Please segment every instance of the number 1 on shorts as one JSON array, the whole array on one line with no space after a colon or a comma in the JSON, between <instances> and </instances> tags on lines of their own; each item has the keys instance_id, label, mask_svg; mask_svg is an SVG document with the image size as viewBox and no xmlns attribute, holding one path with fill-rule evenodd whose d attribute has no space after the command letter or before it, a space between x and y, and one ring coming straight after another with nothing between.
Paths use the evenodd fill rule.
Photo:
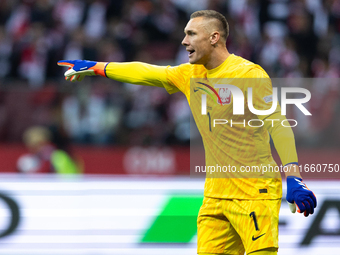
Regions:
<instances>
[{"instance_id":1,"label":"number 1 on shorts","mask_svg":"<svg viewBox=\"0 0 340 255\"><path fill-rule=\"evenodd\" d=\"M252 212L248 215L253 218L256 231L260 231L259 230L256 217L255 212L255 211Z\"/></svg>"}]
</instances>

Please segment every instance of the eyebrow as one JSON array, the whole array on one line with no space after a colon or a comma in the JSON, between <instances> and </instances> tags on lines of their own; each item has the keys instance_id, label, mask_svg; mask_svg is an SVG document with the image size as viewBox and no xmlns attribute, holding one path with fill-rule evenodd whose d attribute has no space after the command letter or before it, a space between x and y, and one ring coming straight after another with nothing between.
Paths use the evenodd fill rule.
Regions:
<instances>
[{"instance_id":1,"label":"eyebrow","mask_svg":"<svg viewBox=\"0 0 340 255\"><path fill-rule=\"evenodd\" d=\"M194 31L190 29L186 30L187 29L184 29L184 33L187 34L189 32L193 33Z\"/></svg>"}]
</instances>

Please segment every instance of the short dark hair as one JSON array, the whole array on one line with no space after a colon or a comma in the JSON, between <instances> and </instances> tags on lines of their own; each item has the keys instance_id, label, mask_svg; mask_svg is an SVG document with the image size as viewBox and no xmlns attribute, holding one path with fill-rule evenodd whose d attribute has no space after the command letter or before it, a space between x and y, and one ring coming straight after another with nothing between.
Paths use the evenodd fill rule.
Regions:
<instances>
[{"instance_id":1,"label":"short dark hair","mask_svg":"<svg viewBox=\"0 0 340 255\"><path fill-rule=\"evenodd\" d=\"M197 11L191 14L190 19L192 19L198 17L202 17L206 18L215 19L219 20L221 25L221 37L227 40L227 39L229 35L229 26L225 16L218 12L213 10L199 10L201 11Z\"/></svg>"}]
</instances>

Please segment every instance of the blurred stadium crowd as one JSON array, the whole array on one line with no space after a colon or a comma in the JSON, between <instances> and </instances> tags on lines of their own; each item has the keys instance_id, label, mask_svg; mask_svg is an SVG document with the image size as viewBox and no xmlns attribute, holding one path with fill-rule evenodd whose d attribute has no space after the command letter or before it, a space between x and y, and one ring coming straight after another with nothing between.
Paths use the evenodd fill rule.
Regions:
<instances>
[{"instance_id":1,"label":"blurred stadium crowd","mask_svg":"<svg viewBox=\"0 0 340 255\"><path fill-rule=\"evenodd\" d=\"M18 142L26 128L32 125L46 125L60 135L76 143L132 145L149 144L187 144L189 140L190 111L184 96L178 93L169 97L164 89L124 84L100 77L86 79L80 83L68 83L63 80L64 69L57 66L56 61L63 59L85 59L99 61L139 61L163 65L176 65L187 62L188 58L184 47L180 45L184 35L183 30L192 12L203 9L215 9L226 16L230 26L230 36L227 43L229 51L261 65L272 78L300 77L323 78L338 78L340 74L340 1L333 0L170 0L30 0L0 0L0 142ZM301 145L315 146L340 144L339 124L334 116L339 115L339 82L332 85L310 87L312 95L311 110L315 120L296 132L297 139Z\"/></svg>"}]
</instances>

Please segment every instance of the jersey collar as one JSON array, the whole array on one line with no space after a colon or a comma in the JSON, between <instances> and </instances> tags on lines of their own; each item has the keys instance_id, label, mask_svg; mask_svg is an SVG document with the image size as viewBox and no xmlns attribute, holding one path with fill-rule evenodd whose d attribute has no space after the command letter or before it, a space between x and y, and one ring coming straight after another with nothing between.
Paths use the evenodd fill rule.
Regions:
<instances>
[{"instance_id":1,"label":"jersey collar","mask_svg":"<svg viewBox=\"0 0 340 255\"><path fill-rule=\"evenodd\" d=\"M228 66L228 64L235 56L234 54L230 54L226 60L221 64L217 67L213 69L207 70L207 75L208 79L210 77L218 76L216 75L223 70Z\"/></svg>"}]
</instances>

